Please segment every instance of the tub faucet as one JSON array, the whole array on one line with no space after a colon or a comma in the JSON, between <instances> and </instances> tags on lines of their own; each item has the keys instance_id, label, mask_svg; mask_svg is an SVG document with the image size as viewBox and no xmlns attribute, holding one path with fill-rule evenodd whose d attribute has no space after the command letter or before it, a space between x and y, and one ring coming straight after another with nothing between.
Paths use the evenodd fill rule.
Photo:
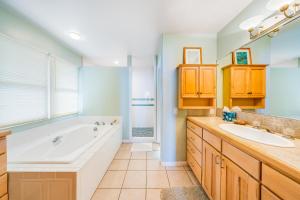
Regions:
<instances>
[{"instance_id":1,"label":"tub faucet","mask_svg":"<svg viewBox=\"0 0 300 200\"><path fill-rule=\"evenodd\" d=\"M98 128L96 127L95 126L93 130L94 132L98 131Z\"/></svg>"},{"instance_id":2,"label":"tub faucet","mask_svg":"<svg viewBox=\"0 0 300 200\"><path fill-rule=\"evenodd\" d=\"M63 136L58 136L56 137L52 140L53 145L54 144L56 144L60 143Z\"/></svg>"},{"instance_id":3,"label":"tub faucet","mask_svg":"<svg viewBox=\"0 0 300 200\"><path fill-rule=\"evenodd\" d=\"M96 120L95 125L99 126L100 125L105 125L105 122L98 123L100 122L97 121Z\"/></svg>"},{"instance_id":4,"label":"tub faucet","mask_svg":"<svg viewBox=\"0 0 300 200\"><path fill-rule=\"evenodd\" d=\"M115 120L110 123L112 125L113 125L117 123L117 120Z\"/></svg>"}]
</instances>

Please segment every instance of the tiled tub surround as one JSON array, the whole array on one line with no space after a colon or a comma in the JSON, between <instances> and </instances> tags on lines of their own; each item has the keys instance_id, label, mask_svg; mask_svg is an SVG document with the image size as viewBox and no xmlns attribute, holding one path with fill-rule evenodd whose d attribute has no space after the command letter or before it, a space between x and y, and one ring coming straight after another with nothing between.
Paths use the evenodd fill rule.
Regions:
<instances>
[{"instance_id":1,"label":"tiled tub surround","mask_svg":"<svg viewBox=\"0 0 300 200\"><path fill-rule=\"evenodd\" d=\"M90 199L118 149L121 143L122 136L121 121L121 117L107 117L95 116L91 117L87 116L85 117L78 117L25 131L11 135L8 139L8 162L9 182L10 200L55 200L59 199L70 200L83 200ZM63 133L63 130L70 130L70 127L75 127L79 125L84 125L91 126L92 129L96 127L95 122L104 122L110 126L111 121L118 120L110 129L95 137L96 141L88 145L80 144L81 147L85 147L84 151L72 152L72 146L75 147L78 142L86 141L87 143L92 142L87 138L78 137L76 142L75 140L69 142L63 141L59 144L50 147L45 140L57 136L57 133ZM38 145L36 152L29 150L33 144L37 144L42 141L42 145L49 148L51 156L47 156L39 162L37 158L43 158L37 154L46 152ZM89 136L85 129L80 129L76 134ZM31 156L26 154L26 152L36 154ZM16 156L24 153L24 158ZM63 139L70 140L68 137L63 135ZM64 155L69 155L64 162ZM70 155L79 154L76 156L70 156ZM97 129L102 129L99 125Z\"/></svg>"}]
</instances>

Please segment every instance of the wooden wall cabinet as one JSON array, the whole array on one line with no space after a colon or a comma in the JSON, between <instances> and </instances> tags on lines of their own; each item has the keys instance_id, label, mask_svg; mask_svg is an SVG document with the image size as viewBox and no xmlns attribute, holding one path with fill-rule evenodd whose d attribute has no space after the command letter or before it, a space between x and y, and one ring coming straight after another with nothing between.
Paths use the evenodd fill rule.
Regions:
<instances>
[{"instance_id":1,"label":"wooden wall cabinet","mask_svg":"<svg viewBox=\"0 0 300 200\"><path fill-rule=\"evenodd\" d=\"M238 106L245 109L254 109L265 108L266 80L266 65L230 65L223 68L223 105L229 107Z\"/></svg>"},{"instance_id":2,"label":"wooden wall cabinet","mask_svg":"<svg viewBox=\"0 0 300 200\"><path fill-rule=\"evenodd\" d=\"M179 81L179 85L178 98L179 96L178 107L181 109L205 109L212 108L216 106L216 65L199 65L183 64L178 67L179 75L178 79Z\"/></svg>"}]
</instances>

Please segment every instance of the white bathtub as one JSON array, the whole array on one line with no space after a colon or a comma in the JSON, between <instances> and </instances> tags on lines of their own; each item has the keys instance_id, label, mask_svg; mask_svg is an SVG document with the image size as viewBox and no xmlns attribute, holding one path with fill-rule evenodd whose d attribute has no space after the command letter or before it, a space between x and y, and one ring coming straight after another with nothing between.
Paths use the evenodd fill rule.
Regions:
<instances>
[{"instance_id":1,"label":"white bathtub","mask_svg":"<svg viewBox=\"0 0 300 200\"><path fill-rule=\"evenodd\" d=\"M121 117L109 117L89 116L87 117L80 117L39 127L19 133L13 134L8 137L8 172L72 172L76 173L76 200L85 200L90 199L118 149L121 143L122 136ZM105 122L105 125L95 125L96 121L101 122ZM111 124L115 119L118 123Z\"/></svg>"},{"instance_id":2,"label":"white bathtub","mask_svg":"<svg viewBox=\"0 0 300 200\"><path fill-rule=\"evenodd\" d=\"M39 163L70 163L74 162L77 158L89 148L101 140L116 125L107 124L98 126L86 124L78 125L58 132L45 137L39 140L33 142L29 145L23 147L22 151L9 156L8 161L10 163L28 163L32 164ZM57 138L57 142L53 141Z\"/></svg>"}]
</instances>

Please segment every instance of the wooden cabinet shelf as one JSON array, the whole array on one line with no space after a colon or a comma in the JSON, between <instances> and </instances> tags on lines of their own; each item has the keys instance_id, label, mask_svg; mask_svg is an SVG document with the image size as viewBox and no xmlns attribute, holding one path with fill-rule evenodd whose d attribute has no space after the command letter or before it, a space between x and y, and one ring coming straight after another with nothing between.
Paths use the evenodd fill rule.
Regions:
<instances>
[{"instance_id":1,"label":"wooden cabinet shelf","mask_svg":"<svg viewBox=\"0 0 300 200\"><path fill-rule=\"evenodd\" d=\"M208 109L216 107L216 65L201 65L183 64L178 66L178 71L179 75L178 78L179 82L178 93L178 105L179 109Z\"/></svg>"},{"instance_id":2,"label":"wooden cabinet shelf","mask_svg":"<svg viewBox=\"0 0 300 200\"><path fill-rule=\"evenodd\" d=\"M266 80L266 65L229 65L223 68L223 102L224 106L231 107L238 106L244 109L256 109L265 108Z\"/></svg>"}]
</instances>

